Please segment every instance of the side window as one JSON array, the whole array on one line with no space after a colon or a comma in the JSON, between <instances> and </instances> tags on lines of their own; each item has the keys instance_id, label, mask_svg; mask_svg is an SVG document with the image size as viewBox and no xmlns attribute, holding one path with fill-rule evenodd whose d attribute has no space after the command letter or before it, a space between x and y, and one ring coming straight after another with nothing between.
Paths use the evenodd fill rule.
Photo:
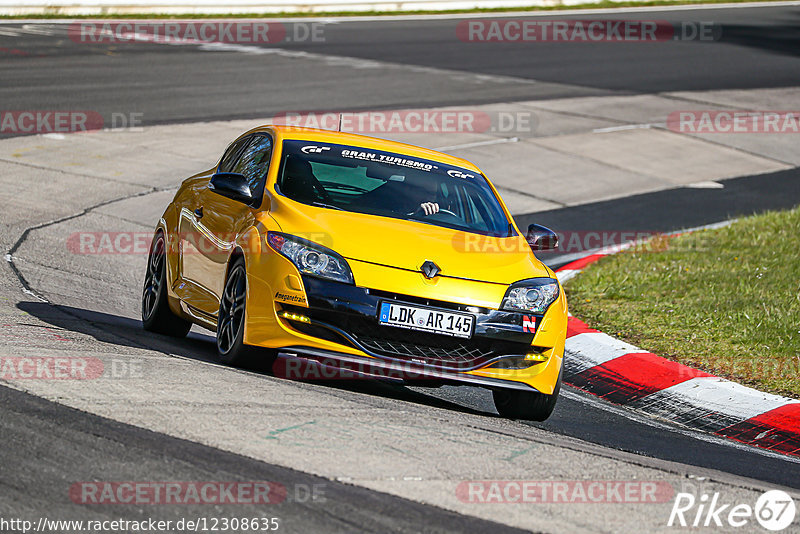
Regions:
<instances>
[{"instance_id":1,"label":"side window","mask_svg":"<svg viewBox=\"0 0 800 534\"><path fill-rule=\"evenodd\" d=\"M272 138L266 135L257 135L253 137L252 141L246 148L231 172L243 174L247 179L251 190L255 193L259 192L264 178L269 168L269 164L272 154Z\"/></svg>"},{"instance_id":2,"label":"side window","mask_svg":"<svg viewBox=\"0 0 800 534\"><path fill-rule=\"evenodd\" d=\"M230 145L223 156L218 169L218 172L232 172L238 156L241 151L242 147L249 143L253 137L246 137L237 141L236 141Z\"/></svg>"}]
</instances>

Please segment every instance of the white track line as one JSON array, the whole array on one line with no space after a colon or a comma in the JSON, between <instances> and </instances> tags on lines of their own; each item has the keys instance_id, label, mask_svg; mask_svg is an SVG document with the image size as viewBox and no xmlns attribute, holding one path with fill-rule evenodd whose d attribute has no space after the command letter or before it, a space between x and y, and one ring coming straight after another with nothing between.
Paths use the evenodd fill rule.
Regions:
<instances>
[{"instance_id":1,"label":"white track line","mask_svg":"<svg viewBox=\"0 0 800 534\"><path fill-rule=\"evenodd\" d=\"M494 139L461 144L457 145L438 147L434 149L437 150L442 151L449 150L464 149L482 146L499 144L519 142L521 140L517 137Z\"/></svg>"}]
</instances>

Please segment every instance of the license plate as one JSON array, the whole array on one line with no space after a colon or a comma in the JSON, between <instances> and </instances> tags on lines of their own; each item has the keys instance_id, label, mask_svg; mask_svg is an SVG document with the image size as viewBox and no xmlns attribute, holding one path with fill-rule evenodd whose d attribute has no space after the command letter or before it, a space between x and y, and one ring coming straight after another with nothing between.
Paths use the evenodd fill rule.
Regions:
<instances>
[{"instance_id":1,"label":"license plate","mask_svg":"<svg viewBox=\"0 0 800 534\"><path fill-rule=\"evenodd\" d=\"M379 305L378 321L383 325L448 335L463 338L471 338L475 320L473 315L456 313L440 309L422 307L399 303L383 301Z\"/></svg>"}]
</instances>

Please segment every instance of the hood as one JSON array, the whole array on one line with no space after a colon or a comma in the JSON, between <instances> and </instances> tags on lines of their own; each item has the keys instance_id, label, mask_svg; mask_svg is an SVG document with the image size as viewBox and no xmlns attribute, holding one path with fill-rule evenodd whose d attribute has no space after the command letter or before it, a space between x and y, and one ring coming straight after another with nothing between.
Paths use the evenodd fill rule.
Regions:
<instances>
[{"instance_id":1,"label":"hood","mask_svg":"<svg viewBox=\"0 0 800 534\"><path fill-rule=\"evenodd\" d=\"M271 214L285 233L299 236L327 247L348 259L419 272L425 261L433 261L440 269L439 276L451 277L504 284L509 284L527 278L551 276L546 267L535 258L523 236L500 238L455 230L424 223L308 206L298 209L285 203Z\"/></svg>"}]
</instances>

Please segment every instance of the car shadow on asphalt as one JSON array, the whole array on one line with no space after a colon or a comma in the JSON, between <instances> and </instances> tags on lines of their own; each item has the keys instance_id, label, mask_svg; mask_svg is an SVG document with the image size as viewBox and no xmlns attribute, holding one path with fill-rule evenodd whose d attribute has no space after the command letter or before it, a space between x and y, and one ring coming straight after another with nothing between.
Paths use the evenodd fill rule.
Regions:
<instances>
[{"instance_id":1,"label":"car shadow on asphalt","mask_svg":"<svg viewBox=\"0 0 800 534\"><path fill-rule=\"evenodd\" d=\"M17 303L17 308L56 328L87 335L103 343L156 351L169 355L210 363L217 364L214 336L210 332L194 327L186 339L177 339L144 331L140 320L93 310L49 303L25 301ZM478 410L453 402L410 389L397 381L385 379L364 379L360 377L346 380L315 379L299 380L274 376L271 357L254 359L238 369L241 371L288 381L299 382L310 386L341 390L464 413L492 417L500 417L495 413Z\"/></svg>"}]
</instances>

